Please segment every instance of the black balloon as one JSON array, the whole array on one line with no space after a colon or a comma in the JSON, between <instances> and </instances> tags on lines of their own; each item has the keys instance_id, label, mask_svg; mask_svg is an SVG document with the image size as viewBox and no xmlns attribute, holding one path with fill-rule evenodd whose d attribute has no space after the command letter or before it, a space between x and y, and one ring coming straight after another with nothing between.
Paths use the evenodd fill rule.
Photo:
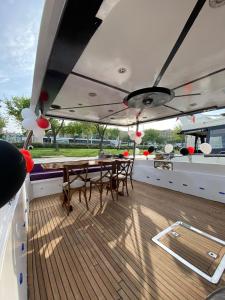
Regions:
<instances>
[{"instance_id":1,"label":"black balloon","mask_svg":"<svg viewBox=\"0 0 225 300\"><path fill-rule=\"evenodd\" d=\"M26 176L26 164L25 160L23 156L18 149L6 141L0 140L0 208L13 198L19 190L23 183Z\"/></svg>"},{"instance_id":2,"label":"black balloon","mask_svg":"<svg viewBox=\"0 0 225 300\"><path fill-rule=\"evenodd\" d=\"M189 152L187 148L183 148L180 150L180 154L184 155L182 156L186 156L190 153Z\"/></svg>"},{"instance_id":3,"label":"black balloon","mask_svg":"<svg viewBox=\"0 0 225 300\"><path fill-rule=\"evenodd\" d=\"M148 152L151 153L155 151L155 147L154 146L150 146L148 149Z\"/></svg>"}]
</instances>

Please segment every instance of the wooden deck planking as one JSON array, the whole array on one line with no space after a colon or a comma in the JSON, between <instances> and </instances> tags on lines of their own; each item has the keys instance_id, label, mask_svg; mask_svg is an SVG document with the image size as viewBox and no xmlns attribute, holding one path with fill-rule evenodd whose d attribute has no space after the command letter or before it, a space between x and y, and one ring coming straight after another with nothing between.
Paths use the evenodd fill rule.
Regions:
<instances>
[{"instance_id":1,"label":"wooden deck planking","mask_svg":"<svg viewBox=\"0 0 225 300\"><path fill-rule=\"evenodd\" d=\"M211 284L180 263L151 241L152 237L176 221L181 220L219 238L225 240L224 223L225 205L161 188L135 182L135 190L130 192L130 197L119 197L118 201L113 202L109 196L104 196L104 205L101 211L99 207L99 194L94 191L90 206L90 211L87 213L84 201L80 203L75 194L72 203L75 209L68 218L65 212L61 206L60 195L54 195L33 200L30 204L29 220L28 253L28 282L30 299L152 299L203 299L218 286ZM225 274L218 285L225 285ZM192 250L201 255L195 245ZM200 256L198 262L204 261Z\"/></svg>"}]
</instances>

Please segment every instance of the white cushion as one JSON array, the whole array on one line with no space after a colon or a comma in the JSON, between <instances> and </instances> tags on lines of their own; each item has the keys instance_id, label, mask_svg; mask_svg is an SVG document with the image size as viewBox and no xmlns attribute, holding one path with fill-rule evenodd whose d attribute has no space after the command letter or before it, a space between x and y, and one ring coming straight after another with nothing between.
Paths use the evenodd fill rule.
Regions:
<instances>
[{"instance_id":1,"label":"white cushion","mask_svg":"<svg viewBox=\"0 0 225 300\"><path fill-rule=\"evenodd\" d=\"M121 179L125 179L126 177L126 176L122 174L118 174L118 178Z\"/></svg>"},{"instance_id":2,"label":"white cushion","mask_svg":"<svg viewBox=\"0 0 225 300\"><path fill-rule=\"evenodd\" d=\"M92 178L91 177L91 182L95 182L100 181L100 176L96 176ZM107 177L103 177L102 180L103 183L108 182L111 180Z\"/></svg>"},{"instance_id":3,"label":"white cushion","mask_svg":"<svg viewBox=\"0 0 225 300\"><path fill-rule=\"evenodd\" d=\"M118 179L124 179L126 176L122 174L118 174ZM117 174L114 174L113 177L117 177Z\"/></svg>"},{"instance_id":4,"label":"white cushion","mask_svg":"<svg viewBox=\"0 0 225 300\"><path fill-rule=\"evenodd\" d=\"M74 180L70 185L70 188L73 188L71 189L76 188L80 188L84 186L85 184L85 182L81 180L77 179L78 180ZM68 182L64 182L63 185L64 188L67 188L68 184Z\"/></svg>"}]
</instances>

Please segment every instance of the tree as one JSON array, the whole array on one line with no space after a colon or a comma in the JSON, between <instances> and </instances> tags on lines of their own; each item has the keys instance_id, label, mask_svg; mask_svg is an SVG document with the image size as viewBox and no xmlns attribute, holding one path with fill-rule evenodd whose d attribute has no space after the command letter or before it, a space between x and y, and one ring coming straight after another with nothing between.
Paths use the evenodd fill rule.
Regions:
<instances>
[{"instance_id":1,"label":"tree","mask_svg":"<svg viewBox=\"0 0 225 300\"><path fill-rule=\"evenodd\" d=\"M130 139L127 131L120 131L119 134L120 140L125 143L129 143L129 141Z\"/></svg>"},{"instance_id":2,"label":"tree","mask_svg":"<svg viewBox=\"0 0 225 300\"><path fill-rule=\"evenodd\" d=\"M105 134L108 139L115 140L118 138L120 131L119 133L119 129L115 128L109 128L107 129Z\"/></svg>"},{"instance_id":3,"label":"tree","mask_svg":"<svg viewBox=\"0 0 225 300\"><path fill-rule=\"evenodd\" d=\"M22 124L21 124L23 119L21 115L21 111L25 108L28 108L30 105L30 99L31 98L14 96L12 99L5 99L4 102L6 105L7 111L9 115L9 116L13 117L13 118L21 128L22 130Z\"/></svg>"},{"instance_id":4,"label":"tree","mask_svg":"<svg viewBox=\"0 0 225 300\"><path fill-rule=\"evenodd\" d=\"M82 131L82 136L86 138L87 138L87 144L88 142L90 137L92 137L93 133L96 131L95 126L93 123L89 122L83 122L81 123Z\"/></svg>"},{"instance_id":5,"label":"tree","mask_svg":"<svg viewBox=\"0 0 225 300\"><path fill-rule=\"evenodd\" d=\"M0 138L2 136L4 127L6 126L6 122L4 118L0 116Z\"/></svg>"},{"instance_id":6,"label":"tree","mask_svg":"<svg viewBox=\"0 0 225 300\"><path fill-rule=\"evenodd\" d=\"M103 150L103 142L105 134L107 127L107 125L105 125L95 124L95 127L97 135L100 140L99 145L99 152L100 154Z\"/></svg>"},{"instance_id":7,"label":"tree","mask_svg":"<svg viewBox=\"0 0 225 300\"><path fill-rule=\"evenodd\" d=\"M177 125L172 131L172 141L174 142L181 143L185 141L185 138L183 134L178 134L180 133L182 129L180 125Z\"/></svg>"},{"instance_id":8,"label":"tree","mask_svg":"<svg viewBox=\"0 0 225 300\"><path fill-rule=\"evenodd\" d=\"M144 131L143 142L146 143L161 143L162 141L162 137L160 135L160 131L158 130L152 129L148 129Z\"/></svg>"},{"instance_id":9,"label":"tree","mask_svg":"<svg viewBox=\"0 0 225 300\"><path fill-rule=\"evenodd\" d=\"M82 126L80 122L69 122L65 127L64 132L69 135L73 137L74 139L77 136L81 136L82 132Z\"/></svg>"},{"instance_id":10,"label":"tree","mask_svg":"<svg viewBox=\"0 0 225 300\"><path fill-rule=\"evenodd\" d=\"M64 120L59 121L59 120L52 118L50 118L49 121L51 125L51 129L48 130L47 134L48 136L52 136L53 138L53 144L55 145L55 149L58 150L58 146L57 141L56 139L58 134L59 134L62 129L64 124Z\"/></svg>"}]
</instances>

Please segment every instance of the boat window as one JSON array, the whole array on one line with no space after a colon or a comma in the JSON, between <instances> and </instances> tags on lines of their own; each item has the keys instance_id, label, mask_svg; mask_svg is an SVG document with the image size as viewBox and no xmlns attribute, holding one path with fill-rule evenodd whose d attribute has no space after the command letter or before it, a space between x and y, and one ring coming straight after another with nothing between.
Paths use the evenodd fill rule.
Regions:
<instances>
[{"instance_id":1,"label":"boat window","mask_svg":"<svg viewBox=\"0 0 225 300\"><path fill-rule=\"evenodd\" d=\"M210 138L209 142L211 145L213 149L224 149L225 147L225 128L217 128L219 129L210 130Z\"/></svg>"}]
</instances>

